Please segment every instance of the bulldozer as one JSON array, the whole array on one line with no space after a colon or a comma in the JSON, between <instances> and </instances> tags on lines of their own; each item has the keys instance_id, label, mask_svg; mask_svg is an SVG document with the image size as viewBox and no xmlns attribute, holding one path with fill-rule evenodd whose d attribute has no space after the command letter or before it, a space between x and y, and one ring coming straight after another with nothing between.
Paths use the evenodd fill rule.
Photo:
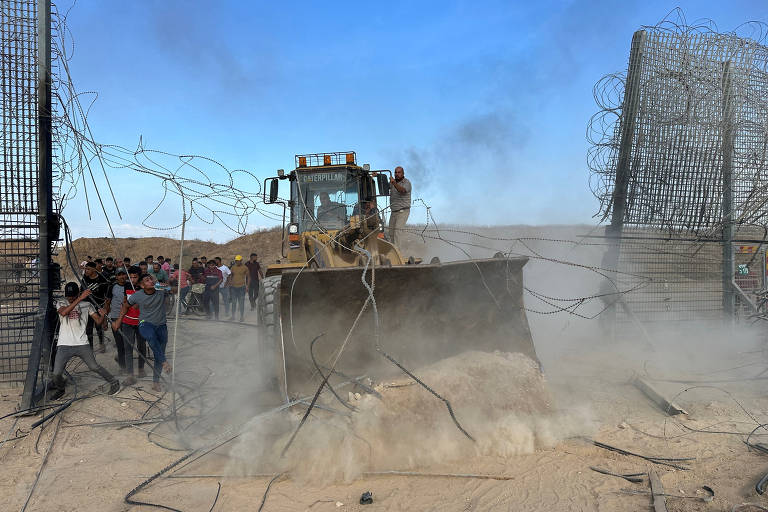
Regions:
<instances>
[{"instance_id":1,"label":"bulldozer","mask_svg":"<svg viewBox=\"0 0 768 512\"><path fill-rule=\"evenodd\" d=\"M355 151L295 155L295 169L287 173L282 169L263 183L264 203L283 206L283 259L267 267L259 293L258 308L265 357L286 399L312 392L330 371L344 379L384 379L406 368L417 368L468 350L521 352L538 362L523 304L523 268L528 258L496 254L493 258L443 262L434 257L428 264L419 258L403 256L401 249L388 240L383 228L392 171L370 169L370 164L358 165Z\"/></svg>"}]
</instances>

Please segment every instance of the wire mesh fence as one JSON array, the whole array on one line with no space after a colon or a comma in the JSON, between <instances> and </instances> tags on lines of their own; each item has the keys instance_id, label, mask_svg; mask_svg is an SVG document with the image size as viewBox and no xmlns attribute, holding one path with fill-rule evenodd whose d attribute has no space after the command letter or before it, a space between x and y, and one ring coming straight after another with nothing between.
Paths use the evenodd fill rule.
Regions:
<instances>
[{"instance_id":1,"label":"wire mesh fence","mask_svg":"<svg viewBox=\"0 0 768 512\"><path fill-rule=\"evenodd\" d=\"M681 234L670 236L670 232L645 228L626 228L623 235L616 282L618 289L633 290L622 297L638 320L661 327L680 322L720 322L725 318L723 306L723 244L720 240L688 238ZM759 295L766 290L767 248L756 236L755 229L745 229L736 233L734 248L735 269L733 282L738 289L734 311L738 318L745 319L753 315ZM619 321L631 322L626 310L618 309Z\"/></svg>"},{"instance_id":2,"label":"wire mesh fence","mask_svg":"<svg viewBox=\"0 0 768 512\"><path fill-rule=\"evenodd\" d=\"M38 182L37 155L38 150L36 84L37 39L36 0L4 0L0 5L0 90L2 129L3 167L0 173L2 188L0 195L0 383L23 382L27 366L27 361L34 333L39 297L39 275L37 271L37 258L39 253L38 202L37 186Z\"/></svg>"},{"instance_id":3,"label":"wire mesh fence","mask_svg":"<svg viewBox=\"0 0 768 512\"><path fill-rule=\"evenodd\" d=\"M727 164L733 171L735 220L737 224L768 224L768 81L768 48L762 44L763 36L759 33L756 40L730 33L720 34L707 27L687 27L667 22L637 32L638 50L630 57L627 75L610 75L596 84L595 97L602 110L591 120L590 134L593 144L589 159L593 192L600 201L600 213L606 218L612 213L616 175L622 142L628 145L628 182L623 223L628 226L643 226L700 233L713 232L722 222L723 168ZM732 151L724 151L725 144L732 144ZM622 129L629 130L623 138Z\"/></svg>"},{"instance_id":4,"label":"wire mesh fence","mask_svg":"<svg viewBox=\"0 0 768 512\"><path fill-rule=\"evenodd\" d=\"M617 281L619 288L634 290L624 296L624 300L638 319L645 323L659 325L680 322L720 321L723 313L722 264L722 243L709 241L702 242L678 237L661 237L659 230L638 229L626 229L622 240ZM619 320L627 320L626 312L619 309Z\"/></svg>"},{"instance_id":5,"label":"wire mesh fence","mask_svg":"<svg viewBox=\"0 0 768 512\"><path fill-rule=\"evenodd\" d=\"M737 294L737 307L747 307L756 293L765 287L765 228L768 224L768 50L764 44L766 27L758 23L741 26L738 33L718 33L713 24L693 26L667 20L634 33L627 73L606 76L595 86L595 98L601 109L591 120L588 132L593 145L589 155L592 191L601 203L599 213L603 219L612 218L613 236L620 234L617 265L619 286L635 290L623 299L639 320L654 323L720 320L731 306L727 296ZM730 246L733 239L757 239L755 243ZM619 319L626 319L627 311L619 310ZM730 282L731 276L739 289L735 291ZM724 257L733 251L733 262Z\"/></svg>"}]
</instances>

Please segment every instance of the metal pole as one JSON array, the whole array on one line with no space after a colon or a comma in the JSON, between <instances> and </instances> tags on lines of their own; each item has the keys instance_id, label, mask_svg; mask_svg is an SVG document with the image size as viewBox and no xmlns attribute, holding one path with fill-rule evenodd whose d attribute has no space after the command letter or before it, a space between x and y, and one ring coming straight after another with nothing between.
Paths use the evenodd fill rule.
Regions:
<instances>
[{"instance_id":1,"label":"metal pole","mask_svg":"<svg viewBox=\"0 0 768 512\"><path fill-rule=\"evenodd\" d=\"M735 311L735 299L734 280L735 272L733 247L734 229L733 206L734 195L733 158L733 110L731 88L731 62L724 62L722 85L723 106L722 111L722 186L723 190L722 205L723 269L722 267L723 307L725 320L733 320Z\"/></svg>"},{"instance_id":2,"label":"metal pole","mask_svg":"<svg viewBox=\"0 0 768 512\"><path fill-rule=\"evenodd\" d=\"M25 409L31 407L42 355L50 338L50 313L51 292L50 288L51 242L50 236L53 223L52 196L52 125L51 68L51 0L37 0L37 75L38 153L38 197L39 259L37 267L39 278L39 309L36 318L35 333L30 351L24 389L20 408Z\"/></svg>"},{"instance_id":3,"label":"metal pole","mask_svg":"<svg viewBox=\"0 0 768 512\"><path fill-rule=\"evenodd\" d=\"M610 241L609 247L603 261L603 267L614 271L618 269L618 262L625 215L626 211L628 187L631 173L631 160L637 117L639 109L641 68L647 33L642 30L634 32L632 40L621 117L619 151L614 188L612 196L612 212L611 223L606 230L606 234ZM615 303L607 309L607 320L610 325L614 325L616 310ZM616 288L614 284L606 282L606 291L615 292Z\"/></svg>"},{"instance_id":4,"label":"metal pole","mask_svg":"<svg viewBox=\"0 0 768 512\"><path fill-rule=\"evenodd\" d=\"M182 189L178 184L174 183L179 190L182 200L182 216L180 248L178 263L179 267L179 272L177 282L177 295L176 308L174 322L174 329L172 341L172 360L171 364L172 368L171 375L172 406L175 425L178 433L177 402L177 396L175 388L176 358L176 345L178 330L178 321L180 316L181 304L181 275L183 271L183 249L185 234L186 215L185 210L185 197Z\"/></svg>"}]
</instances>

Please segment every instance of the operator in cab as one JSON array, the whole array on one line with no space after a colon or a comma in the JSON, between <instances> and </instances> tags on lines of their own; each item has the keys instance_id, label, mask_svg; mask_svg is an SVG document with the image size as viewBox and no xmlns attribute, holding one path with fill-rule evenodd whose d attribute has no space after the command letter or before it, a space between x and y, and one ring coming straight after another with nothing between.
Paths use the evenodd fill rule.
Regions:
<instances>
[{"instance_id":1,"label":"operator in cab","mask_svg":"<svg viewBox=\"0 0 768 512\"><path fill-rule=\"evenodd\" d=\"M324 223L335 224L340 221L342 225L346 222L345 205L335 202L331 202L328 192L321 192L319 195L320 205L317 209L317 213L316 218L319 223Z\"/></svg>"}]
</instances>

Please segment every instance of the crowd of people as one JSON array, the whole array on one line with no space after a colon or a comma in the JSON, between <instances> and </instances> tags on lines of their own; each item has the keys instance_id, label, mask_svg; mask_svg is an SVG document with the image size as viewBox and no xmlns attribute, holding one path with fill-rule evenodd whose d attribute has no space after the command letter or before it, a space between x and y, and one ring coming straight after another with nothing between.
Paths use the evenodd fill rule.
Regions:
<instances>
[{"instance_id":1,"label":"crowd of people","mask_svg":"<svg viewBox=\"0 0 768 512\"><path fill-rule=\"evenodd\" d=\"M168 338L166 322L166 293L177 292L182 305L186 310L185 298L194 284L202 287L203 304L208 318L218 319L221 305L231 321L237 318L242 322L245 315L245 296L249 297L251 312L256 308L260 281L264 277L255 252L246 263L240 254L227 266L219 256L210 260L203 256L194 258L189 269L182 269L169 258L149 256L134 264L129 256L117 261L113 257L95 258L89 257L81 263L80 284L73 281L66 284L63 298L54 303L60 319L59 337L54 350L53 376L50 385L54 395L64 394L63 372L70 358L77 356L109 383L109 394L115 394L120 388L119 381L95 360L94 352L105 352L104 330L111 329L117 350L115 358L124 376L123 385L128 386L138 382L134 373L134 350L138 354L137 377L145 377L145 363L153 368L153 390L161 391L160 379L162 370L169 373L172 368L164 356ZM149 363L147 347L152 351L153 363ZM94 330L99 344L94 348Z\"/></svg>"},{"instance_id":2,"label":"crowd of people","mask_svg":"<svg viewBox=\"0 0 768 512\"><path fill-rule=\"evenodd\" d=\"M70 358L77 356L109 383L109 394L117 393L120 387L118 380L95 360L94 352L105 352L104 329L111 329L117 350L115 359L124 375L123 385L135 385L133 357L134 349L138 354L137 372L139 377L145 377L145 363L149 365L147 347L152 351L153 389L159 392L161 371L170 372L172 368L164 356L168 338L166 319L166 294L176 291L184 314L190 309L185 299L194 286L201 291L203 307L208 318L218 320L222 306L229 321L244 321L246 294L252 311L256 308L260 281L264 277L255 252L246 263L239 254L227 266L220 256L209 260L206 256L194 257L188 270L166 258L149 255L135 263L129 256L117 261L112 257L94 259L89 256L81 265L80 285L73 281L66 284L64 298L55 302L60 321L58 342L53 351L54 357L52 387L55 393L64 394L63 372ZM391 179L389 235L392 242L399 246L398 233L405 228L411 205L411 184L404 176L403 167L397 166ZM328 194L323 194L317 216L319 220L333 214L341 205L330 201ZM366 201L357 211L378 219L375 201ZM98 338L98 345L94 350L94 330Z\"/></svg>"}]
</instances>

